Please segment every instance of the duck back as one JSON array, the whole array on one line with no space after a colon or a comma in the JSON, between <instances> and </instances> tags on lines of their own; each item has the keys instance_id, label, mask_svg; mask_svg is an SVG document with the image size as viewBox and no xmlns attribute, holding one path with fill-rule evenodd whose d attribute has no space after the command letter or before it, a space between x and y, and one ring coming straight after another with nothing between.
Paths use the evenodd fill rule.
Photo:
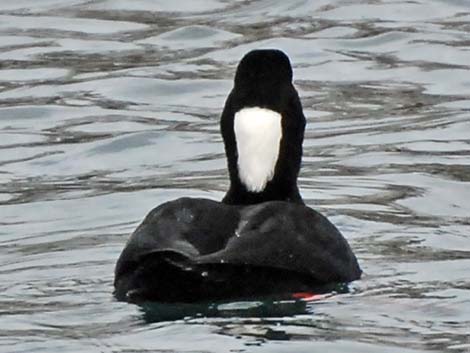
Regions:
<instances>
[{"instance_id":1,"label":"duck back","mask_svg":"<svg viewBox=\"0 0 470 353\"><path fill-rule=\"evenodd\" d=\"M190 198L182 198L162 204L152 210L131 236L117 263L115 273L115 293L118 299L130 301L156 300L161 301L194 301L292 292L310 290L338 282L348 282L359 279L361 272L356 259L347 242L335 226L319 213L303 205L281 201L274 201L248 206L229 205L206 199Z\"/></svg>"}]
</instances>

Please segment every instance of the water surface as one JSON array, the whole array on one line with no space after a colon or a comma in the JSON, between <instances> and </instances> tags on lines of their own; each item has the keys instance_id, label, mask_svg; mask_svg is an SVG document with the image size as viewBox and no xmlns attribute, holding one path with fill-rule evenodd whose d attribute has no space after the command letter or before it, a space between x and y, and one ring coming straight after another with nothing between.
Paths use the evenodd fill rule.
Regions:
<instances>
[{"instance_id":1,"label":"water surface","mask_svg":"<svg viewBox=\"0 0 470 353\"><path fill-rule=\"evenodd\" d=\"M0 3L0 352L257 352L470 352L470 51L470 4L465 0L373 1L295 1L265 0L243 1L202 0L193 1L19 0ZM247 302L210 304L200 307L158 307L151 310L115 301L112 296L113 266L129 235L150 209L160 203L183 195L220 199L228 185L218 121L238 61L250 48L282 48L292 59L296 84L308 119L300 186L308 205L328 215L349 240L364 270L363 280L353 283L348 294L334 295L312 303Z\"/></svg>"}]
</instances>

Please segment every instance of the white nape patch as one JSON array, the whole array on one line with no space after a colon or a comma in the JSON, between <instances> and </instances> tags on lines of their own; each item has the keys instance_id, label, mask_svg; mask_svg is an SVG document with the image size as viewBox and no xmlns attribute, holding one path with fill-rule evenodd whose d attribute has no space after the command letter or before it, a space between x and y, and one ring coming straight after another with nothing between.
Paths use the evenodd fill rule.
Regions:
<instances>
[{"instance_id":1,"label":"white nape patch","mask_svg":"<svg viewBox=\"0 0 470 353\"><path fill-rule=\"evenodd\" d=\"M251 107L242 109L235 114L234 121L234 129L238 154L238 169L240 178L242 182L246 187L248 191L255 192L259 192L263 190L267 183L273 178L275 166L278 158L281 138L282 136L281 115L274 111L268 109L256 107Z\"/></svg>"}]
</instances>

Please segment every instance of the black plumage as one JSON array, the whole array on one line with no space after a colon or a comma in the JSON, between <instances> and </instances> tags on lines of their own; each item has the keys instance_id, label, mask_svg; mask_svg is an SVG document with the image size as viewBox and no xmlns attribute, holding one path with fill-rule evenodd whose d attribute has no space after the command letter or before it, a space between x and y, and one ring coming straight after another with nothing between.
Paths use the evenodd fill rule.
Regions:
<instances>
[{"instance_id":1,"label":"black plumage","mask_svg":"<svg viewBox=\"0 0 470 353\"><path fill-rule=\"evenodd\" d=\"M115 271L115 294L118 299L137 302L149 300L160 301L201 301L284 293L318 289L334 283L346 283L360 278L361 271L356 258L344 237L328 219L304 204L297 186L297 177L300 170L305 121L299 97L292 83L292 70L288 57L279 50L256 50L249 53L241 60L236 73L234 87L227 99L221 119L221 130L224 140L230 178L230 187L222 202L195 198L182 198L162 204L151 211L131 236L119 258ZM282 116L282 137L273 176L260 192L249 191L239 178L237 162L237 143L233 125L235 112L248 107L258 107L275 111Z\"/></svg>"}]
</instances>

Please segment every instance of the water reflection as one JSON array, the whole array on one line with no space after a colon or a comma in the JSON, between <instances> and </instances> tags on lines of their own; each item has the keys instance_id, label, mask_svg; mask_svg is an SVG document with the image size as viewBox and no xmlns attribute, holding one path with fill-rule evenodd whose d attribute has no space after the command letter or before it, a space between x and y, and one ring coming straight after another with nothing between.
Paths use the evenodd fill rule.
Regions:
<instances>
[{"instance_id":1,"label":"water reflection","mask_svg":"<svg viewBox=\"0 0 470 353\"><path fill-rule=\"evenodd\" d=\"M189 304L179 303L175 304L161 303L149 303L141 305L142 310L144 314L143 318L147 322L171 321L186 318L208 318L212 317L219 318L243 317L247 318L280 317L299 315L309 313L307 309L307 302L300 300L292 300L270 299L262 298L261 301L242 301L222 303L199 303Z\"/></svg>"}]
</instances>

